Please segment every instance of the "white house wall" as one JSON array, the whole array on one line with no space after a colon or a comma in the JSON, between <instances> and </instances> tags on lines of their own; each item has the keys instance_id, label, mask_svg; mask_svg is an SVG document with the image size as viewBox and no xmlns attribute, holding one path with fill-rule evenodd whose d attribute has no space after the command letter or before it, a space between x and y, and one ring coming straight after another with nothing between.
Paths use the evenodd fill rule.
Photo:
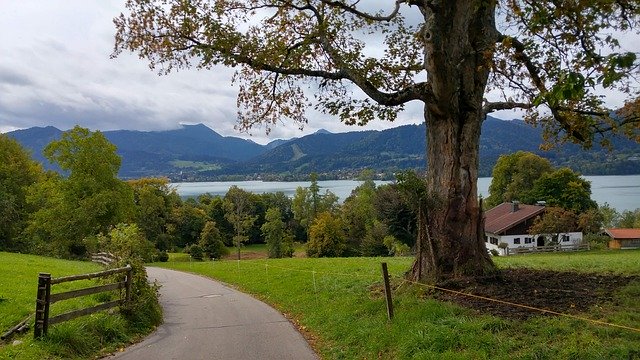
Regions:
<instances>
[{"instance_id":1,"label":"white house wall","mask_svg":"<svg viewBox=\"0 0 640 360\"><path fill-rule=\"evenodd\" d=\"M501 250L498 245L501 243L507 243L508 247L512 249L520 247L529 248L536 248L537 240L540 235L506 235L502 236L489 233L486 233L485 242L486 247L490 252L493 248L501 254L505 254L502 248ZM561 233L558 237L560 245L577 245L581 244L583 235L582 232L572 232L568 233ZM531 242L526 244L526 238L530 238ZM516 239L520 240L519 244L514 243ZM566 236L566 241L563 241L563 236ZM493 240L497 238L497 242Z\"/></svg>"}]
</instances>

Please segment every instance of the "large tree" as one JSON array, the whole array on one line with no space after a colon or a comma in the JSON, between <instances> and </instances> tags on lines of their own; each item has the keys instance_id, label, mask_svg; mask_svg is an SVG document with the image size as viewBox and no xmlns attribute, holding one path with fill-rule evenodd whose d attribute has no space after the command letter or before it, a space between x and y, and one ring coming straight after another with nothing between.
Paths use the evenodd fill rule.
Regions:
<instances>
[{"instance_id":1,"label":"large tree","mask_svg":"<svg viewBox=\"0 0 640 360\"><path fill-rule=\"evenodd\" d=\"M495 165L492 172L492 179L489 189L489 195L484 202L487 208L492 208L502 203L517 200L521 201L534 187L534 182L539 179L542 175L553 171L553 167L548 160L529 152L519 151L512 154L501 155Z\"/></svg>"},{"instance_id":2,"label":"large tree","mask_svg":"<svg viewBox=\"0 0 640 360\"><path fill-rule=\"evenodd\" d=\"M0 250L21 250L15 240L23 229L30 211L27 205L27 199L28 188L41 180L44 176L41 166L31 158L30 154L15 140L4 134L0 134L0 180L0 226Z\"/></svg>"},{"instance_id":3,"label":"large tree","mask_svg":"<svg viewBox=\"0 0 640 360\"><path fill-rule=\"evenodd\" d=\"M477 197L478 155L481 123L488 112L519 107L528 110L527 119L542 125L548 137L574 140L589 145L602 131L623 129L638 137L638 126L628 124L638 120L638 102L631 102L618 116L607 109L599 91L604 87L630 92L630 75L637 72L638 62L634 53L621 51L616 35L636 34L640 11L637 0L534 1L530 0L397 0L393 2L346 0L127 0L128 12L114 19L117 30L114 56L125 50L135 51L161 73L192 66L207 70L219 65L237 67L239 126L243 130L260 123L268 128L288 118L301 125L306 122L305 111L312 106L349 124L364 124L373 119L393 120L409 101L423 102L427 133L427 188L431 197L437 198L440 208L426 216L412 278L484 274L495 269L484 247L482 214ZM496 101L485 100L493 87Z\"/></svg>"},{"instance_id":4,"label":"large tree","mask_svg":"<svg viewBox=\"0 0 640 360\"><path fill-rule=\"evenodd\" d=\"M29 236L48 244L61 255L83 256L86 250L84 240L100 233L105 233L116 224L129 222L134 216L134 198L132 189L125 183L117 178L121 160L114 147L100 131L92 132L85 128L77 126L63 133L61 139L53 141L45 147L44 154L50 162L56 164L68 174L65 178L50 173L46 179L32 188L28 200L38 210L32 214L29 225L26 231Z\"/></svg>"}]
</instances>

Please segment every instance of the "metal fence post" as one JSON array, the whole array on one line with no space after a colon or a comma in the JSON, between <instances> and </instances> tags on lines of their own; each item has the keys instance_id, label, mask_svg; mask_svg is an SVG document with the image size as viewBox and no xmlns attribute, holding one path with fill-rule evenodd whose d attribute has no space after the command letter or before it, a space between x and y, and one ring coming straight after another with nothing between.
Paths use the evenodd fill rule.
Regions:
<instances>
[{"instance_id":1,"label":"metal fence post","mask_svg":"<svg viewBox=\"0 0 640 360\"><path fill-rule=\"evenodd\" d=\"M34 338L39 338L48 333L48 325L51 284L51 274L47 273L40 273L38 277L38 284L35 315Z\"/></svg>"}]
</instances>

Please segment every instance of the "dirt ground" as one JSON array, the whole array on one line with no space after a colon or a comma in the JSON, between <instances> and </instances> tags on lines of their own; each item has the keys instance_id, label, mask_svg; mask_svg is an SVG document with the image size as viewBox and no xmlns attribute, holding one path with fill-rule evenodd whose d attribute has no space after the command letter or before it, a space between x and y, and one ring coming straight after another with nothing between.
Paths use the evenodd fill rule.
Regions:
<instances>
[{"instance_id":1,"label":"dirt ground","mask_svg":"<svg viewBox=\"0 0 640 360\"><path fill-rule=\"evenodd\" d=\"M458 280L440 284L441 287L462 292L562 313L575 313L585 311L595 305L612 301L615 291L625 286L634 280L640 280L640 276L625 276L568 272L560 272L543 270L521 269L508 269L503 271L496 277L471 280ZM465 307L471 308L483 313L488 313L498 316L508 318L525 319L530 317L551 314L510 305L471 297L457 295L442 291L436 291L431 295L441 300L453 302Z\"/></svg>"}]
</instances>

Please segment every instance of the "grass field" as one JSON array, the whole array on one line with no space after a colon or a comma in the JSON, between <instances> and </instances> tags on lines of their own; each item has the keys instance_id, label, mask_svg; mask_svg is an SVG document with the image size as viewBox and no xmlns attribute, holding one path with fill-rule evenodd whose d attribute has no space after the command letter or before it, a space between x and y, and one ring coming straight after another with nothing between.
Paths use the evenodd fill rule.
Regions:
<instances>
[{"instance_id":1,"label":"grass field","mask_svg":"<svg viewBox=\"0 0 640 360\"><path fill-rule=\"evenodd\" d=\"M241 260L256 259L266 259L268 256L267 244L251 244L241 246ZM189 254L183 253L169 253L169 261L174 262L187 262L191 261ZM294 243L294 257L299 258L306 257L306 244ZM231 260L237 259L237 248L233 247L228 247L229 253L225 258Z\"/></svg>"},{"instance_id":2,"label":"grass field","mask_svg":"<svg viewBox=\"0 0 640 360\"><path fill-rule=\"evenodd\" d=\"M114 350L118 344L126 343L134 336L135 330L128 328L127 322L119 315L109 315L103 312L49 327L49 336L43 341L33 341L33 329L23 335L18 335L11 339L21 341L21 345L4 344L0 343L0 359L46 359L91 358L105 350ZM3 333L30 314L34 313L38 273L50 273L54 278L63 276L93 272L103 270L99 265L89 262L71 261L35 256L0 252L0 331ZM59 302L51 305L50 314L52 316L71 310L91 306L100 302L99 294ZM96 284L92 280L83 280L52 286L52 294Z\"/></svg>"},{"instance_id":3,"label":"grass field","mask_svg":"<svg viewBox=\"0 0 640 360\"><path fill-rule=\"evenodd\" d=\"M0 315L0 331L4 332L34 311L38 277L39 273L49 273L54 277L98 271L102 268L94 263L63 260L30 255L25 255L0 252ZM59 284L58 290L70 289L70 285L77 287L86 286L87 282L77 282L73 283ZM52 316L56 313L65 309L51 306ZM63 306L70 302L61 302Z\"/></svg>"},{"instance_id":4,"label":"grass field","mask_svg":"<svg viewBox=\"0 0 640 360\"><path fill-rule=\"evenodd\" d=\"M267 302L291 318L312 341L319 354L326 359L612 359L628 359L640 353L640 282L636 281L614 295L614 301L600 305L578 316L628 327L633 330L604 326L581 320L554 316L535 316L527 320L514 320L484 314L433 299L426 288L402 283L401 277L411 264L411 258L373 258L295 259L266 259L239 261L193 262L170 262L157 265L201 274L224 281ZM526 255L495 259L499 267L524 267L634 275L640 274L640 251L602 252ZM388 262L394 285L395 318L389 323L381 289L380 261Z\"/></svg>"}]
</instances>

